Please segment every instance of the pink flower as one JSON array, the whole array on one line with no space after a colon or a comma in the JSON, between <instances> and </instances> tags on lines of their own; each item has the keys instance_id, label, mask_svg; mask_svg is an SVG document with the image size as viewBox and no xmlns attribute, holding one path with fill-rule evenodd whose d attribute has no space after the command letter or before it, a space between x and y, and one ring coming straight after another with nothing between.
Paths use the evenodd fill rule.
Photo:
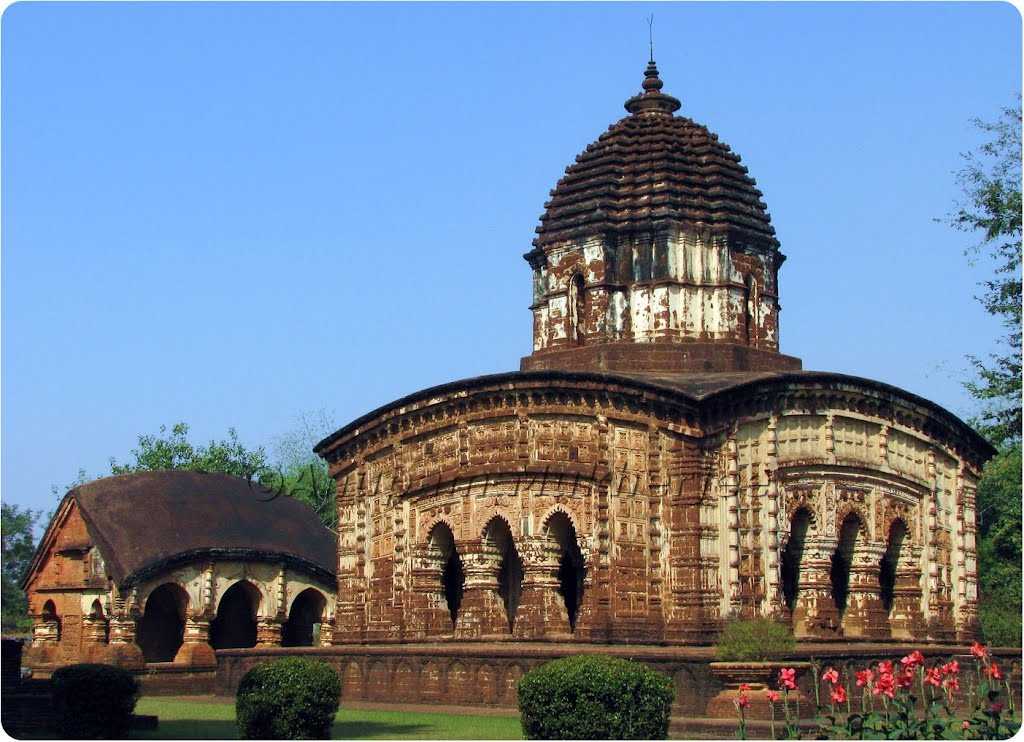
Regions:
<instances>
[{"instance_id":1,"label":"pink flower","mask_svg":"<svg viewBox=\"0 0 1024 742\"><path fill-rule=\"evenodd\" d=\"M843 685L835 684L830 692L830 698L833 703L845 703L847 696L846 690Z\"/></svg>"},{"instance_id":2,"label":"pink flower","mask_svg":"<svg viewBox=\"0 0 1024 742\"><path fill-rule=\"evenodd\" d=\"M964 720L961 726L962 730L968 730L970 727L970 722L966 720Z\"/></svg>"},{"instance_id":3,"label":"pink flower","mask_svg":"<svg viewBox=\"0 0 1024 742\"><path fill-rule=\"evenodd\" d=\"M988 652L986 647L975 640L972 644L970 651L973 656L979 659L983 659L987 656Z\"/></svg>"},{"instance_id":4,"label":"pink flower","mask_svg":"<svg viewBox=\"0 0 1024 742\"><path fill-rule=\"evenodd\" d=\"M878 663L878 672L881 674L892 674L893 670L893 663L888 660L884 660Z\"/></svg>"},{"instance_id":5,"label":"pink flower","mask_svg":"<svg viewBox=\"0 0 1024 742\"><path fill-rule=\"evenodd\" d=\"M744 693L749 691L750 689L750 685L746 683L741 683L739 687L739 689L740 693Z\"/></svg>"},{"instance_id":6,"label":"pink flower","mask_svg":"<svg viewBox=\"0 0 1024 742\"><path fill-rule=\"evenodd\" d=\"M768 690L766 693L767 700L771 703L776 703L780 698L780 694L776 691L772 690Z\"/></svg>"},{"instance_id":7,"label":"pink flower","mask_svg":"<svg viewBox=\"0 0 1024 742\"><path fill-rule=\"evenodd\" d=\"M855 672L856 683L857 687L866 687L871 685L874 675L871 669L866 669L864 670Z\"/></svg>"},{"instance_id":8,"label":"pink flower","mask_svg":"<svg viewBox=\"0 0 1024 742\"><path fill-rule=\"evenodd\" d=\"M885 695L890 699L894 698L895 692L895 680L892 672L884 672L879 674L873 689L874 695Z\"/></svg>"},{"instance_id":9,"label":"pink flower","mask_svg":"<svg viewBox=\"0 0 1024 742\"><path fill-rule=\"evenodd\" d=\"M957 676L948 676L945 682L945 687L948 692L954 692L959 690L959 681Z\"/></svg>"},{"instance_id":10,"label":"pink flower","mask_svg":"<svg viewBox=\"0 0 1024 742\"><path fill-rule=\"evenodd\" d=\"M839 682L839 674L835 668L829 667L822 675L822 681L826 681L834 685Z\"/></svg>"},{"instance_id":11,"label":"pink flower","mask_svg":"<svg viewBox=\"0 0 1024 742\"><path fill-rule=\"evenodd\" d=\"M959 666L958 661L954 659L947 663L942 666L941 670L944 675L957 675L960 669Z\"/></svg>"},{"instance_id":12,"label":"pink flower","mask_svg":"<svg viewBox=\"0 0 1024 742\"><path fill-rule=\"evenodd\" d=\"M988 676L995 680L1001 680L1003 676L997 664L993 660L988 666L985 671Z\"/></svg>"},{"instance_id":13,"label":"pink flower","mask_svg":"<svg viewBox=\"0 0 1024 742\"><path fill-rule=\"evenodd\" d=\"M914 651L900 660L901 665L908 670L912 670L916 667L924 665L924 657L920 651L914 649Z\"/></svg>"},{"instance_id":14,"label":"pink flower","mask_svg":"<svg viewBox=\"0 0 1024 742\"><path fill-rule=\"evenodd\" d=\"M735 702L738 709L743 709L748 708L750 704L749 697L745 694L740 694L737 698Z\"/></svg>"},{"instance_id":15,"label":"pink flower","mask_svg":"<svg viewBox=\"0 0 1024 742\"><path fill-rule=\"evenodd\" d=\"M925 682L937 688L942 686L942 671L940 667L936 666L927 670L925 676Z\"/></svg>"},{"instance_id":16,"label":"pink flower","mask_svg":"<svg viewBox=\"0 0 1024 742\"><path fill-rule=\"evenodd\" d=\"M797 686L795 680L795 669L791 668L782 668L779 672L779 676L778 681L781 688L788 690L795 690Z\"/></svg>"},{"instance_id":17,"label":"pink flower","mask_svg":"<svg viewBox=\"0 0 1024 742\"><path fill-rule=\"evenodd\" d=\"M895 676L896 684L899 688L908 688L912 687L914 676L913 671L907 670Z\"/></svg>"}]
</instances>

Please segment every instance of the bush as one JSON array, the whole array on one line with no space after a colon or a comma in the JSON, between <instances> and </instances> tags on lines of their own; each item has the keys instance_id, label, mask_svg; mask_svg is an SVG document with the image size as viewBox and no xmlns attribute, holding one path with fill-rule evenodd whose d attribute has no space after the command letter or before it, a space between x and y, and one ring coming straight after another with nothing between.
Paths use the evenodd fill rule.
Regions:
<instances>
[{"instance_id":1,"label":"bush","mask_svg":"<svg viewBox=\"0 0 1024 742\"><path fill-rule=\"evenodd\" d=\"M305 658L293 657L255 666L241 680L236 699L236 715L240 736L244 739L327 739L336 713L339 707L340 683L336 671L326 663Z\"/></svg>"},{"instance_id":2,"label":"bush","mask_svg":"<svg viewBox=\"0 0 1024 742\"><path fill-rule=\"evenodd\" d=\"M792 653L795 648L795 640L789 627L767 618L759 618L750 620L732 620L726 624L715 647L716 657L719 661L745 662L762 661Z\"/></svg>"},{"instance_id":3,"label":"bush","mask_svg":"<svg viewBox=\"0 0 1024 742\"><path fill-rule=\"evenodd\" d=\"M57 669L52 676L53 703L56 716L58 737L74 739L114 739L127 737L139 689L137 680L130 672L114 666L99 664L78 664Z\"/></svg>"},{"instance_id":4,"label":"bush","mask_svg":"<svg viewBox=\"0 0 1024 742\"><path fill-rule=\"evenodd\" d=\"M533 669L520 680L518 687L518 700L524 734L530 739L663 739L667 737L670 711L674 696L673 685L669 678L638 663L605 656L577 656L552 661Z\"/></svg>"}]
</instances>

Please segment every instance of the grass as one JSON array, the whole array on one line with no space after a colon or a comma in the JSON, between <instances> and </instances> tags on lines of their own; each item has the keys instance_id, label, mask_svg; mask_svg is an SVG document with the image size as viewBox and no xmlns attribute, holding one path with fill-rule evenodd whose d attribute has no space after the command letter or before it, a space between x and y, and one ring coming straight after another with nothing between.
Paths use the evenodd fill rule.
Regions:
<instances>
[{"instance_id":1,"label":"grass","mask_svg":"<svg viewBox=\"0 0 1024 742\"><path fill-rule=\"evenodd\" d=\"M348 709L342 708L337 715L332 730L332 739L414 739L437 740L485 739L523 739L518 716L485 716L419 712ZM138 739L238 739L233 700L206 697L192 700L177 698L143 697L138 702L135 713L159 716L159 725L156 731L135 731L132 736Z\"/></svg>"}]
</instances>

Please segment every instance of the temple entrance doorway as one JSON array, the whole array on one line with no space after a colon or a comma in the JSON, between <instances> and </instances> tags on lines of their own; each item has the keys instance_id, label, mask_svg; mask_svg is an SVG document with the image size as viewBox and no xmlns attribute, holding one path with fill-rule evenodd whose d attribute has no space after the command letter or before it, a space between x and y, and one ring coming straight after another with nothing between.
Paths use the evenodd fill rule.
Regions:
<instances>
[{"instance_id":1,"label":"temple entrance doorway","mask_svg":"<svg viewBox=\"0 0 1024 742\"><path fill-rule=\"evenodd\" d=\"M255 647L257 639L257 625L256 618L261 596L257 588L247 581L241 581L231 586L224 594L220 601L215 619L210 624L210 644L215 649Z\"/></svg>"},{"instance_id":2,"label":"temple entrance doorway","mask_svg":"<svg viewBox=\"0 0 1024 742\"><path fill-rule=\"evenodd\" d=\"M139 622L137 636L137 642L142 651L145 662L172 662L183 642L185 616L188 603L188 595L181 586L173 583L166 583L153 590L146 600L143 615Z\"/></svg>"}]
</instances>

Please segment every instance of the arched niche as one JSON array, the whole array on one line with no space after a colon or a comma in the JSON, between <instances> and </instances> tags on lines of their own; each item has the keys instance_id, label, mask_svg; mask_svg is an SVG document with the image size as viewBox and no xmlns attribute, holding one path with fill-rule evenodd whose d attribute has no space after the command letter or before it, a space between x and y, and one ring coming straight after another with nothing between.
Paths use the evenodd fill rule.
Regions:
<instances>
[{"instance_id":1,"label":"arched niche","mask_svg":"<svg viewBox=\"0 0 1024 742\"><path fill-rule=\"evenodd\" d=\"M185 617L188 604L188 593L177 583L165 583L153 590L146 599L143 614L138 624L137 642L142 651L145 662L172 662L183 641Z\"/></svg>"},{"instance_id":2,"label":"arched niche","mask_svg":"<svg viewBox=\"0 0 1024 742\"><path fill-rule=\"evenodd\" d=\"M225 591L219 602L216 615L210 626L210 644L215 649L254 647L257 640L257 616L262 596L259 590L250 582L243 580L235 583Z\"/></svg>"},{"instance_id":3,"label":"arched niche","mask_svg":"<svg viewBox=\"0 0 1024 742\"><path fill-rule=\"evenodd\" d=\"M897 518L892 521L888 532L886 549L879 566L879 583L881 602L887 615L891 612L894 600L897 568L903 544L907 534L907 525L902 519Z\"/></svg>"},{"instance_id":4,"label":"arched niche","mask_svg":"<svg viewBox=\"0 0 1024 742\"><path fill-rule=\"evenodd\" d=\"M571 632L575 631L580 606L584 597L585 565L583 556L578 544L576 530L568 514L562 511L557 511L550 515L545 524L545 534L548 540L552 542L557 552L557 575L559 583L558 591L563 600Z\"/></svg>"},{"instance_id":5,"label":"arched niche","mask_svg":"<svg viewBox=\"0 0 1024 742\"><path fill-rule=\"evenodd\" d=\"M524 569L522 560L516 548L510 526L503 517L494 517L489 522L484 532L484 543L496 556L498 560L497 590L505 609L510 634L513 631L516 613L521 598Z\"/></svg>"},{"instance_id":6,"label":"arched niche","mask_svg":"<svg viewBox=\"0 0 1024 742\"><path fill-rule=\"evenodd\" d=\"M42 621L47 624L53 627L55 632L54 641L60 641L62 634L62 624L61 619L57 610L56 605L53 600L47 600L44 604L41 614Z\"/></svg>"},{"instance_id":7,"label":"arched niche","mask_svg":"<svg viewBox=\"0 0 1024 742\"><path fill-rule=\"evenodd\" d=\"M783 600L791 614L795 610L799 592L800 572L807 534L812 522L812 514L807 508L801 507L793 513L790 524L789 535L781 555L780 565Z\"/></svg>"},{"instance_id":8,"label":"arched niche","mask_svg":"<svg viewBox=\"0 0 1024 742\"><path fill-rule=\"evenodd\" d=\"M841 618L846 608L849 590L850 574L854 552L858 538L863 528L863 522L859 515L851 512L844 518L840 527L838 545L832 557L830 574L833 600L836 608Z\"/></svg>"},{"instance_id":9,"label":"arched niche","mask_svg":"<svg viewBox=\"0 0 1024 742\"><path fill-rule=\"evenodd\" d=\"M292 603L287 620L282 629L282 646L315 646L317 642L320 626L323 622L326 606L326 598L320 591L313 588L307 588L300 593Z\"/></svg>"},{"instance_id":10,"label":"arched niche","mask_svg":"<svg viewBox=\"0 0 1024 742\"><path fill-rule=\"evenodd\" d=\"M429 553L440 569L440 589L446 603L453 628L456 624L464 590L465 576L463 565L455 543L454 536L448 524L442 521L437 523L431 530L428 537Z\"/></svg>"},{"instance_id":11,"label":"arched niche","mask_svg":"<svg viewBox=\"0 0 1024 742\"><path fill-rule=\"evenodd\" d=\"M576 272L569 278L568 291L568 336L570 343L582 345L585 339L584 327L585 315L585 281L582 273Z\"/></svg>"}]
</instances>

